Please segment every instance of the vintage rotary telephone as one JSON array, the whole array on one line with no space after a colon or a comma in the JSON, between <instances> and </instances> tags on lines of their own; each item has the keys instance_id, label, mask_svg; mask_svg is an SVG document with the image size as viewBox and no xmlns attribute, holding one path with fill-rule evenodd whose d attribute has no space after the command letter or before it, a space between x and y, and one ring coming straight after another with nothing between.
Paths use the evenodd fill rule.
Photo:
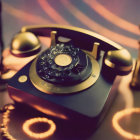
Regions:
<instances>
[{"instance_id":1,"label":"vintage rotary telephone","mask_svg":"<svg viewBox=\"0 0 140 140\"><path fill-rule=\"evenodd\" d=\"M128 51L123 48L119 45L109 40L102 36L90 31L83 29L75 27L64 26L54 25L49 25L45 26L28 26L21 29L20 33L15 36L12 41L11 46L11 53L17 56L26 57L34 54L40 51L40 44L37 36L42 36L51 37L51 47L44 51L36 58L19 71L9 82L8 86L8 90L11 97L17 103L23 103L29 105L38 110L51 116L64 120L68 120L77 124L77 123L83 125L83 123L96 127L102 119L110 104L114 96L114 94L110 92L112 85L116 75L123 75L127 74L131 71L132 67L132 59Z\"/></svg>"}]
</instances>

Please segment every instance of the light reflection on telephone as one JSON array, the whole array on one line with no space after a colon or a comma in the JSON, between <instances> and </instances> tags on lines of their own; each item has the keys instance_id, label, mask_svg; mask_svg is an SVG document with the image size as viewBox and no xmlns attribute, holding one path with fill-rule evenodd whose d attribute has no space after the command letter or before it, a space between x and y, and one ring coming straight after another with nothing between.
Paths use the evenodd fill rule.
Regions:
<instances>
[{"instance_id":1,"label":"light reflection on telephone","mask_svg":"<svg viewBox=\"0 0 140 140\"><path fill-rule=\"evenodd\" d=\"M56 25L48 25L44 26L28 26L21 29L20 33L15 36L12 41L11 46L11 53L16 56L21 57L25 57L33 55L37 53L41 50L41 46L37 37L42 36L51 37L51 47L39 54L34 60L29 63L23 68L9 81L8 88L9 93L12 99L16 102L23 103L29 105L42 112L53 117L56 117L61 119L68 120L74 124L80 124L84 127L83 122L87 125L91 125L95 127L99 124L109 107L115 95L110 93L111 88L114 80L117 75L126 75L131 71L132 67L132 60L131 56L127 50L123 48L119 45L102 36L90 31L83 29L75 27L64 26Z\"/></svg>"}]
</instances>

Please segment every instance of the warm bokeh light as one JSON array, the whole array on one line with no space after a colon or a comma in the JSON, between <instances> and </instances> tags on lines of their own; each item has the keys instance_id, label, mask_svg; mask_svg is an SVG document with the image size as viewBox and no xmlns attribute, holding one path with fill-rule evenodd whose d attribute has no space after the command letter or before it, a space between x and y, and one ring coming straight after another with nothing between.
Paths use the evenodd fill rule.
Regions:
<instances>
[{"instance_id":1,"label":"warm bokeh light","mask_svg":"<svg viewBox=\"0 0 140 140\"><path fill-rule=\"evenodd\" d=\"M29 136L36 139L40 139L47 138L52 135L55 131L56 130L56 126L54 122L53 121L46 118L40 117L36 118L32 118L28 120L25 121L22 128L23 128L23 131ZM44 132L40 133L36 133L32 131L31 131L30 127L34 124L42 122L40 123L45 123L49 124L50 128L49 126L49 129Z\"/></svg>"},{"instance_id":2,"label":"warm bokeh light","mask_svg":"<svg viewBox=\"0 0 140 140\"><path fill-rule=\"evenodd\" d=\"M125 109L116 113L113 117L112 122L113 126L118 133L124 137L128 139L135 140L140 140L140 135L136 135L123 129L119 124L119 121L124 117L129 116L134 113L140 113L140 108L128 108L126 109Z\"/></svg>"},{"instance_id":3,"label":"warm bokeh light","mask_svg":"<svg viewBox=\"0 0 140 140\"><path fill-rule=\"evenodd\" d=\"M62 114L58 112L53 111L50 109L46 107L46 108L36 105L32 104L31 107L32 105L35 109L39 110L39 111L51 116L62 119L66 120L70 119L68 117L63 114Z\"/></svg>"},{"instance_id":4,"label":"warm bokeh light","mask_svg":"<svg viewBox=\"0 0 140 140\"><path fill-rule=\"evenodd\" d=\"M12 94L11 98L16 101L20 103L24 101L19 97L14 95L13 96Z\"/></svg>"},{"instance_id":5,"label":"warm bokeh light","mask_svg":"<svg viewBox=\"0 0 140 140\"><path fill-rule=\"evenodd\" d=\"M8 71L2 74L1 77L4 81L5 80L9 79L14 76L17 72L16 70L8 70Z\"/></svg>"},{"instance_id":6,"label":"warm bokeh light","mask_svg":"<svg viewBox=\"0 0 140 140\"><path fill-rule=\"evenodd\" d=\"M2 124L0 128L0 132L3 132L1 133L4 138L4 139L15 140L17 140L9 133L8 128L8 124L10 121L10 117L9 119L11 111L15 109L15 106L11 104L8 104L4 106L4 108L5 112L3 113Z\"/></svg>"}]
</instances>

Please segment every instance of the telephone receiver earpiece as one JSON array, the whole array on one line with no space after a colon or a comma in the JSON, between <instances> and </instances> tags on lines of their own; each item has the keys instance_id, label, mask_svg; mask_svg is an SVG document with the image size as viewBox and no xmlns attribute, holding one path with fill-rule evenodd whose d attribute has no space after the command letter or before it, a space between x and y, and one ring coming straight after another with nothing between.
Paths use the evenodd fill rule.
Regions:
<instances>
[{"instance_id":1,"label":"telephone receiver earpiece","mask_svg":"<svg viewBox=\"0 0 140 140\"><path fill-rule=\"evenodd\" d=\"M26 57L34 55L38 53L38 51L39 53L41 49L41 45L39 40L33 33L29 32L23 32L16 34L13 38L11 42L10 48L10 52L15 56L20 57Z\"/></svg>"},{"instance_id":2,"label":"telephone receiver earpiece","mask_svg":"<svg viewBox=\"0 0 140 140\"><path fill-rule=\"evenodd\" d=\"M125 49L118 49L120 50L115 50L106 52L105 56L104 57L104 65L109 68L109 69L113 71L118 75L125 75L129 73L130 71L131 73L132 67L132 59L130 53Z\"/></svg>"},{"instance_id":3,"label":"telephone receiver earpiece","mask_svg":"<svg viewBox=\"0 0 140 140\"><path fill-rule=\"evenodd\" d=\"M75 27L64 26L56 25L49 25L47 26L26 26L21 29L21 32L14 37L11 43L11 53L16 56L23 57L29 56L35 54L36 54L41 50L41 46L39 40L36 36L43 36L50 37L51 35L52 44L55 44L55 39L59 37L60 36L64 37L69 38L74 42L75 46L79 47L81 49L89 51L95 56L99 56L100 50L106 51L105 52L103 63L105 65L111 70L115 71L118 74L123 75L127 74L131 71L132 67L132 60L131 56L128 51L116 43L96 33L83 29Z\"/></svg>"}]
</instances>

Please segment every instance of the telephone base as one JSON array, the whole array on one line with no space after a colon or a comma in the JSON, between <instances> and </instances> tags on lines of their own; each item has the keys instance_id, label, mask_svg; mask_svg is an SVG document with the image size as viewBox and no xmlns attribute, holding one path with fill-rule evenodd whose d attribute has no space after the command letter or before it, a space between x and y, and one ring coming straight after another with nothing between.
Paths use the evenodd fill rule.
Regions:
<instances>
[{"instance_id":1,"label":"telephone base","mask_svg":"<svg viewBox=\"0 0 140 140\"><path fill-rule=\"evenodd\" d=\"M46 114L55 118L58 118L62 120L72 122L73 125L78 125L76 124L83 126L83 122L85 125L92 126L94 130L94 128L96 128L104 117L110 106L115 96L115 92L110 92L114 81L116 76L113 76L108 82L107 77L107 75L110 76L110 75L106 74L106 77L103 76L103 72L102 71L96 83L92 86L91 87L77 93L70 94L66 95L47 94L36 89L32 83L29 78L29 69L31 65L32 62L28 64L15 75L9 82L8 87L8 91L10 95L10 96L15 102L22 103L26 104ZM27 78L23 79L25 78L19 80L19 79L22 76Z\"/></svg>"}]
</instances>

